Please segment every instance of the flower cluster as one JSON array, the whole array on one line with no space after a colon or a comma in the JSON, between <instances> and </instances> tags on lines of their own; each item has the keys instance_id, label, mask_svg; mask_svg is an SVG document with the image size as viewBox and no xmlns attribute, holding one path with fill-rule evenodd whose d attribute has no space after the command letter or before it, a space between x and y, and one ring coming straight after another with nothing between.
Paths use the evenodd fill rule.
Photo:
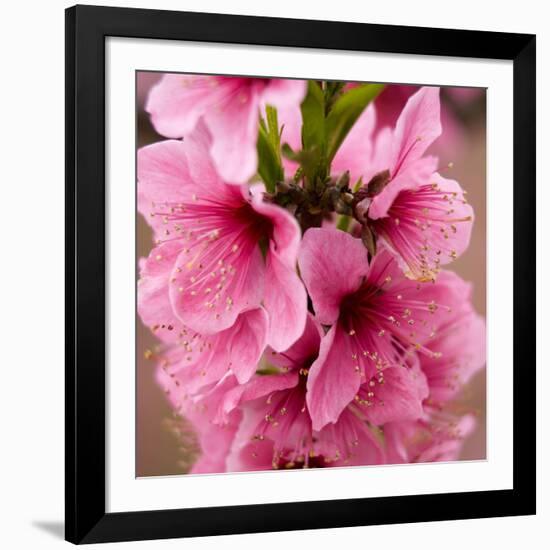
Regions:
<instances>
[{"instance_id":1,"label":"flower cluster","mask_svg":"<svg viewBox=\"0 0 550 550\"><path fill-rule=\"evenodd\" d=\"M165 391L174 411L192 425L201 451L191 470L196 473L399 463L456 459L465 436L474 428L474 417L450 406L473 373L485 364L485 324L471 304L471 286L445 267L468 248L474 213L460 184L438 173L438 160L426 152L441 133L439 88L423 87L410 96L393 126L381 126L376 100L382 85L166 74L150 92L146 107L156 131L169 138L138 150L138 208L154 232L155 246L140 263L138 314L160 341L155 351L146 353L155 361L157 381Z\"/></svg>"}]
</instances>

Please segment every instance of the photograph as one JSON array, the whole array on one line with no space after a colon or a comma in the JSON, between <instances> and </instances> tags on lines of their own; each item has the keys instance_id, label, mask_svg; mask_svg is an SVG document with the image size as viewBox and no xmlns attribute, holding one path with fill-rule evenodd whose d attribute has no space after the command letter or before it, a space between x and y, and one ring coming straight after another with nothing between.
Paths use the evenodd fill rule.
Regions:
<instances>
[{"instance_id":1,"label":"photograph","mask_svg":"<svg viewBox=\"0 0 550 550\"><path fill-rule=\"evenodd\" d=\"M474 550L487 541L497 550L538 550L550 532L550 475L544 476L550 421L544 376L550 350L545 344L550 306L548 253L550 170L544 161L549 144L550 34L541 3L528 0L510 10L471 0L445 10L437 0L377 2L138 1L31 2L9 4L3 12L3 147L4 377L0 402L3 431L0 550L59 550L73 544L147 550L263 550L381 548L388 550Z\"/></svg>"},{"instance_id":2,"label":"photograph","mask_svg":"<svg viewBox=\"0 0 550 550\"><path fill-rule=\"evenodd\" d=\"M136 279L136 477L355 467L486 460L486 321L486 246L486 88L275 78L246 75L194 74L137 70L135 74L136 136Z\"/></svg>"}]
</instances>

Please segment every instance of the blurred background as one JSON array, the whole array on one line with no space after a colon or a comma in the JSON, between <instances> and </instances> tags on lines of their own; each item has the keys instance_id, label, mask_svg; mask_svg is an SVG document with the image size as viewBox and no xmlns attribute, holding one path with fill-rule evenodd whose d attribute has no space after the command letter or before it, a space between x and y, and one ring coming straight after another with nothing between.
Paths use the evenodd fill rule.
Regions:
<instances>
[{"instance_id":1,"label":"blurred background","mask_svg":"<svg viewBox=\"0 0 550 550\"><path fill-rule=\"evenodd\" d=\"M484 88L446 87L441 90L443 134L428 151L439 157L442 175L457 180L468 193L468 199L475 211L475 220L470 246L466 252L452 264L452 269L466 280L473 283L473 300L476 310L485 317L486 313L486 96ZM144 326L136 315L137 354L136 365L136 477L183 474L188 470L192 458L188 445L182 444L181 424L175 421L164 394L154 381L154 362L145 359L145 351L153 348L158 343L148 328ZM473 378L462 394L456 407L474 412L479 420L476 430L465 442L460 459L465 460L485 459L486 455L486 374L485 368ZM161 73L149 72L136 72L137 148L165 139L155 132L144 109L149 90L161 77ZM419 87L415 86L388 84L376 101L378 126L393 125L407 100ZM136 222L137 246L137 261L148 254L152 246L152 232L139 214ZM189 434L184 438L189 442Z\"/></svg>"}]
</instances>

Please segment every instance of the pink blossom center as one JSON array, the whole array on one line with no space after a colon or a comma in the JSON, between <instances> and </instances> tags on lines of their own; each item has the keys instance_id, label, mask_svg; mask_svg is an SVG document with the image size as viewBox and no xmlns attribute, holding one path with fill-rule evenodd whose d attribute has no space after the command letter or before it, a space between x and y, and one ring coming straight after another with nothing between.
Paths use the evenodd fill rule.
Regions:
<instances>
[{"instance_id":1,"label":"pink blossom center","mask_svg":"<svg viewBox=\"0 0 550 550\"><path fill-rule=\"evenodd\" d=\"M432 281L440 270L442 265L457 258L458 254L455 245L455 236L459 230L458 224L472 222L472 216L457 213L458 207L467 203L463 193L445 191L434 183L421 186L415 189L401 191L388 211L387 217L377 219L372 222L378 234L386 239L393 248L397 250L410 270L409 275L416 280Z\"/></svg>"},{"instance_id":2,"label":"pink blossom center","mask_svg":"<svg viewBox=\"0 0 550 550\"><path fill-rule=\"evenodd\" d=\"M202 300L202 304L214 320L220 320L223 312L232 310L234 302L248 283L248 272L259 245L264 246L273 236L273 224L268 218L256 212L248 201L243 198L240 189L227 186L224 196L192 196L191 200L183 204L170 204L156 205L157 209L154 215L162 216L165 227L163 242L174 240L181 242L182 249L170 282L180 288L179 297L183 300L189 299Z\"/></svg>"},{"instance_id":3,"label":"pink blossom center","mask_svg":"<svg viewBox=\"0 0 550 550\"><path fill-rule=\"evenodd\" d=\"M217 82L217 84L226 87L228 92L228 97L236 97L239 102L246 103L250 98L251 94L262 93L270 83L272 79L266 78L246 78L224 77L213 77L216 79L212 82Z\"/></svg>"},{"instance_id":4,"label":"pink blossom center","mask_svg":"<svg viewBox=\"0 0 550 550\"><path fill-rule=\"evenodd\" d=\"M408 356L411 349L434 356L439 355L426 347L425 342L436 335L436 328L427 318L439 308L435 302L426 302L416 296L422 287L407 280L392 281L392 276L383 268L375 280L365 279L359 289L343 298L338 323L339 337L346 340L345 347L350 353L350 366L361 378L363 383L368 381L372 389L360 400L370 404L374 395L374 387L384 383L384 369L394 366L406 366Z\"/></svg>"}]
</instances>

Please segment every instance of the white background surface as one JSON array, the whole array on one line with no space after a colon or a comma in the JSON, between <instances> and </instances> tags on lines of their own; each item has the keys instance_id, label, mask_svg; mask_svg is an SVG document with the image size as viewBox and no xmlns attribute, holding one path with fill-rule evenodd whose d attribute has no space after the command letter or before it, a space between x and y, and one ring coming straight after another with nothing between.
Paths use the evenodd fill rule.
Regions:
<instances>
[{"instance_id":1,"label":"white background surface","mask_svg":"<svg viewBox=\"0 0 550 550\"><path fill-rule=\"evenodd\" d=\"M2 365L4 374L0 388L0 414L1 438L0 471L4 477L0 488L0 546L7 548L49 549L62 547L63 489L63 354L64 347L63 260L64 217L63 162L64 149L63 8L70 3L54 0L47 2L10 3L3 11L2 66L0 92L1 117L2 255ZM538 181L549 181L550 172L542 159L550 144L548 139L549 107L550 22L541 2L526 0L507 9L502 3L464 0L446 7L435 1L358 2L341 0L320 5L316 2L274 1L267 4L254 1L172 1L126 2L118 0L115 5L295 17L538 33ZM258 548L352 546L462 549L466 546L504 549L522 547L545 548L550 538L550 484L541 467L549 455L550 404L542 402L543 390L548 390L548 375L544 376L542 366L550 361L549 353L540 344L538 381L539 439L539 513L537 517L496 519L272 534L249 535L189 540L133 543L136 548ZM538 292L539 312L538 338L541 344L550 327L543 319L550 304L542 282L548 279L550 266L541 251L548 248L550 221L544 211L550 192L540 184L538 192L539 230Z\"/></svg>"}]
</instances>

